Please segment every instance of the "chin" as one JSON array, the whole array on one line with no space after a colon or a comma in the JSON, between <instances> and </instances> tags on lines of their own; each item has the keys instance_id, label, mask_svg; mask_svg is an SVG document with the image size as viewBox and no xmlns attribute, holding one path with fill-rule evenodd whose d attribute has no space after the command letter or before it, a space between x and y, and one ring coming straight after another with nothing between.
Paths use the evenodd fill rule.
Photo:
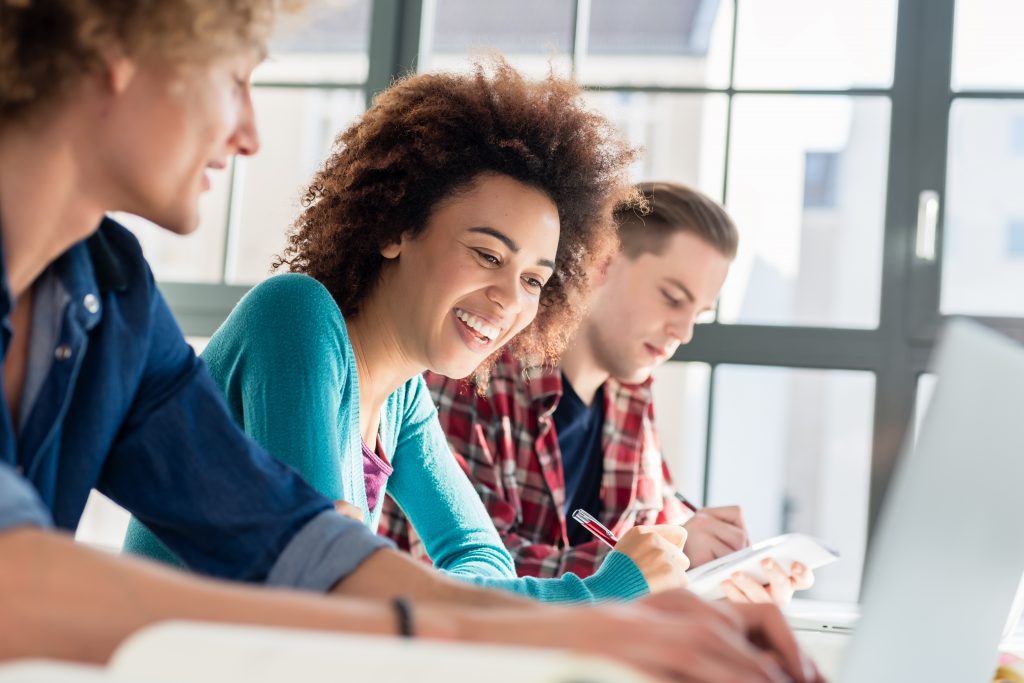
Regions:
<instances>
[{"instance_id":1,"label":"chin","mask_svg":"<svg viewBox=\"0 0 1024 683\"><path fill-rule=\"evenodd\" d=\"M432 373L456 380L464 379L472 375L475 370L480 366L481 360L474 360L471 365L465 361L454 361L435 364L428 368Z\"/></svg>"},{"instance_id":2,"label":"chin","mask_svg":"<svg viewBox=\"0 0 1024 683\"><path fill-rule=\"evenodd\" d=\"M616 373L612 373L618 382L624 384L641 384L647 381L651 376L653 372L653 367L643 367L645 368L634 369L627 371Z\"/></svg>"}]
</instances>

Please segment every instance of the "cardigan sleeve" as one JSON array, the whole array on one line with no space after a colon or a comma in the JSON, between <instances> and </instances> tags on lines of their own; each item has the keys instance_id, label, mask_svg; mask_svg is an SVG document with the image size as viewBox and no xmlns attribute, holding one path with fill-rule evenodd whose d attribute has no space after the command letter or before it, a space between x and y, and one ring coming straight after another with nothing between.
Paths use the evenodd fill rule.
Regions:
<instances>
[{"instance_id":1,"label":"cardigan sleeve","mask_svg":"<svg viewBox=\"0 0 1024 683\"><path fill-rule=\"evenodd\" d=\"M246 433L282 462L295 470L318 492L333 500L344 500L366 511L365 490L362 485L362 460L344 456L354 413L342 398L345 391L359 393L347 384L355 379L348 365L348 338L343 319L328 291L317 281L307 276L288 274L269 279L250 292L202 354L237 413Z\"/></svg>"},{"instance_id":2,"label":"cardigan sleeve","mask_svg":"<svg viewBox=\"0 0 1024 683\"><path fill-rule=\"evenodd\" d=\"M388 483L388 492L408 516L425 546L427 554L437 568L452 576L481 586L509 591L546 602L587 603L638 597L648 592L647 584L637 566L625 554L613 552L594 576L582 579L573 574L547 579L516 576L513 562L480 499L450 451L422 377L416 377L408 383L402 423L393 459L394 471Z\"/></svg>"}]
</instances>

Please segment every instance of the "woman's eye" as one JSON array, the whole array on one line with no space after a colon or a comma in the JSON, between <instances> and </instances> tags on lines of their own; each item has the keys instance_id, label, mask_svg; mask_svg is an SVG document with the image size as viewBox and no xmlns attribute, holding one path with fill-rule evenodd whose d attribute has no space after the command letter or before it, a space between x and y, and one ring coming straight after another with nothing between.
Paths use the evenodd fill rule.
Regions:
<instances>
[{"instance_id":1,"label":"woman's eye","mask_svg":"<svg viewBox=\"0 0 1024 683\"><path fill-rule=\"evenodd\" d=\"M501 264L500 259L494 255L480 250L474 250L479 258L485 261L491 265L498 266Z\"/></svg>"},{"instance_id":2,"label":"woman's eye","mask_svg":"<svg viewBox=\"0 0 1024 683\"><path fill-rule=\"evenodd\" d=\"M536 278L530 277L525 277L524 281L530 289L538 291L544 287L544 282Z\"/></svg>"},{"instance_id":3,"label":"woman's eye","mask_svg":"<svg viewBox=\"0 0 1024 683\"><path fill-rule=\"evenodd\" d=\"M674 307L678 306L681 302L680 300L673 297L665 291L661 290L663 295L669 304L670 306Z\"/></svg>"}]
</instances>

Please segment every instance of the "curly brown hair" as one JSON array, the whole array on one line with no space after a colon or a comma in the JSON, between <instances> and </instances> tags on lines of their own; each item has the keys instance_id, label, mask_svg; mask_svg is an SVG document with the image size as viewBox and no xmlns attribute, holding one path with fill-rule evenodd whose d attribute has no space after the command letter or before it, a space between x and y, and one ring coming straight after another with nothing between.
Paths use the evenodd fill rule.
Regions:
<instances>
[{"instance_id":1,"label":"curly brown hair","mask_svg":"<svg viewBox=\"0 0 1024 683\"><path fill-rule=\"evenodd\" d=\"M23 117L40 105L58 98L87 75L103 68L103 52L114 49L138 59L157 59L174 64L195 63L250 47L264 52L275 15L281 9L293 10L302 3L291 0L161 0L154 2L114 0L0 0L0 124Z\"/></svg>"},{"instance_id":2,"label":"curly brown hair","mask_svg":"<svg viewBox=\"0 0 1024 683\"><path fill-rule=\"evenodd\" d=\"M555 361L580 317L578 298L588 287L588 273L595 261L618 246L611 208L634 195L628 179L628 167L637 154L604 117L584 107L578 84L552 75L540 80L528 80L502 59L477 63L469 74L436 73L408 76L378 95L369 111L336 139L334 150L303 196L304 209L291 230L286 250L272 264L315 277L330 291L344 316L353 315L378 282L383 262L380 248L421 232L438 203L469 187L483 173L503 174L544 192L557 207L561 228L554 275L544 287L536 319L509 345L517 356Z\"/></svg>"}]
</instances>

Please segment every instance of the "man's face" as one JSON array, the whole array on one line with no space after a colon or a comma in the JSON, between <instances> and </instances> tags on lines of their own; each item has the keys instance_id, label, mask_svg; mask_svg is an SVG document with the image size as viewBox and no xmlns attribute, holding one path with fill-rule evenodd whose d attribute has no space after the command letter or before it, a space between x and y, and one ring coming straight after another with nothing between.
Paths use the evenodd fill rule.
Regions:
<instances>
[{"instance_id":1,"label":"man's face","mask_svg":"<svg viewBox=\"0 0 1024 683\"><path fill-rule=\"evenodd\" d=\"M604 280L595 290L590 311L582 328L584 343L590 344L596 361L619 382L640 383L647 379L655 367L672 356L679 345L690 341L697 317L712 311L732 261L694 232L676 232L667 239L661 254L645 253L632 260L620 252L610 263Z\"/></svg>"},{"instance_id":2,"label":"man's face","mask_svg":"<svg viewBox=\"0 0 1024 683\"><path fill-rule=\"evenodd\" d=\"M248 81L260 58L255 51L246 50L202 65L189 65L177 68L155 62L140 62L124 89L112 98L101 133L104 137L100 168L118 209L139 215L175 233L188 234L198 225L198 196L210 188L209 171L225 168L233 154L255 154L259 145Z\"/></svg>"}]
</instances>

